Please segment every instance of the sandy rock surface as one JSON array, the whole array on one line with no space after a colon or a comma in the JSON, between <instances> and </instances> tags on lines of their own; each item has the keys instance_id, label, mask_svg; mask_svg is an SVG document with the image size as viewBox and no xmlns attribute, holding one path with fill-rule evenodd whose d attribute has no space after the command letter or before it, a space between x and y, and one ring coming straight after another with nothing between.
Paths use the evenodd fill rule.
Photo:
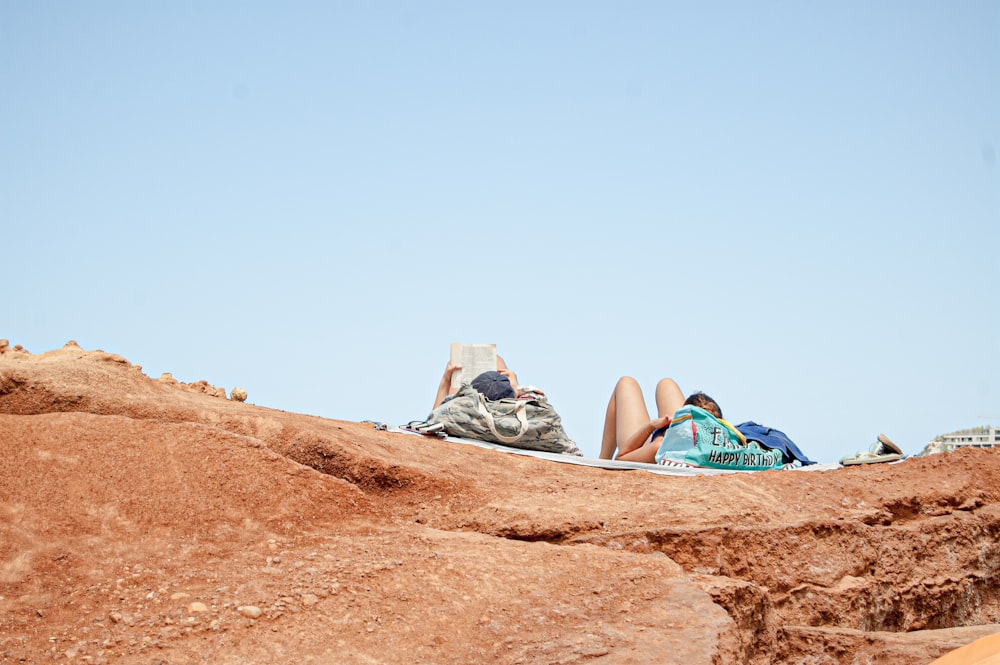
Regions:
<instances>
[{"instance_id":1,"label":"sandy rock surface","mask_svg":"<svg viewBox=\"0 0 1000 665\"><path fill-rule=\"evenodd\" d=\"M67 661L85 663L811 663L924 663L1000 628L1000 453L969 450L907 461L815 472L781 471L690 478L565 465L272 409L226 398L224 388L148 377L125 358L71 344L39 355L0 341L0 663Z\"/></svg>"}]
</instances>

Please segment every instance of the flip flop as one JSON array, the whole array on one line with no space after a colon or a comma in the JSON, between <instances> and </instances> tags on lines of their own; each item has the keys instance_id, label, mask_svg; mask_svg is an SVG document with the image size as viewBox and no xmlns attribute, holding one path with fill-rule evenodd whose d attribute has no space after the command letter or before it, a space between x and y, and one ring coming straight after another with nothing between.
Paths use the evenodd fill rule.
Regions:
<instances>
[{"instance_id":1,"label":"flip flop","mask_svg":"<svg viewBox=\"0 0 1000 665\"><path fill-rule=\"evenodd\" d=\"M901 460L903 455L894 453L881 455L869 452L857 452L859 453L839 459L840 464L844 466L877 463L883 463Z\"/></svg>"},{"instance_id":2,"label":"flip flop","mask_svg":"<svg viewBox=\"0 0 1000 665\"><path fill-rule=\"evenodd\" d=\"M882 444L884 450L882 452L886 454L892 453L902 455L903 451L892 441L884 434L880 433L877 438L877 441Z\"/></svg>"},{"instance_id":3,"label":"flip flop","mask_svg":"<svg viewBox=\"0 0 1000 665\"><path fill-rule=\"evenodd\" d=\"M901 460L903 456L902 450L890 439L885 435L880 433L875 441L867 452L859 452L853 455L843 457L838 461L843 466L854 465L891 462Z\"/></svg>"}]
</instances>

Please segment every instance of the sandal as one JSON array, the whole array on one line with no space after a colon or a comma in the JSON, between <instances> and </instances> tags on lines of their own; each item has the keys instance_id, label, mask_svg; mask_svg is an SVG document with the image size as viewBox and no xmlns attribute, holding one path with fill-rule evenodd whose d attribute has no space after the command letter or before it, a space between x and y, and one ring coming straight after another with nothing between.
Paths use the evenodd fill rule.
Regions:
<instances>
[{"instance_id":1,"label":"sandal","mask_svg":"<svg viewBox=\"0 0 1000 665\"><path fill-rule=\"evenodd\" d=\"M867 452L859 452L853 455L843 457L838 461L843 466L877 463L886 463L901 460L903 456L902 450L890 439L885 435L880 433Z\"/></svg>"}]
</instances>

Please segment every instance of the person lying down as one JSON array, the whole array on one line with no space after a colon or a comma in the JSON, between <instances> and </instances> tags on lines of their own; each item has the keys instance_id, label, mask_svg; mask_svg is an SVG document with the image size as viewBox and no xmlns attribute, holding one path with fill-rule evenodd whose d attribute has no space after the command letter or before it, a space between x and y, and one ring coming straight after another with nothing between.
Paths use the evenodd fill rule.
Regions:
<instances>
[{"instance_id":1,"label":"person lying down","mask_svg":"<svg viewBox=\"0 0 1000 665\"><path fill-rule=\"evenodd\" d=\"M422 433L437 431L451 436L499 444L516 448L581 456L581 451L565 433L560 417L541 390L519 384L516 376L501 357L497 355L497 369L481 373L468 384L452 386L453 375L462 369L460 365L449 362L440 381L433 408L426 421L418 424L411 423L410 428Z\"/></svg>"},{"instance_id":2,"label":"person lying down","mask_svg":"<svg viewBox=\"0 0 1000 665\"><path fill-rule=\"evenodd\" d=\"M686 398L675 381L663 378L656 386L657 418L650 418L639 383L630 377L622 377L616 385L607 406L599 459L687 468L706 468L748 471L812 464L782 432L750 422L735 427L723 419L719 403L703 392L696 392ZM515 374L498 355L497 370L482 373L468 384L452 387L453 375L462 368L449 362L440 382L432 411L427 420L410 428L423 433L439 432L450 436L494 443L516 448L583 456L578 447L565 433L560 418L541 391L519 384Z\"/></svg>"},{"instance_id":3,"label":"person lying down","mask_svg":"<svg viewBox=\"0 0 1000 665\"><path fill-rule=\"evenodd\" d=\"M723 419L721 407L714 399L702 392L693 393L686 398L676 382L669 378L660 379L656 387L657 418L650 418L641 388L635 378L624 376L617 382L608 403L602 437L600 458L683 467L699 467L738 470L762 470L812 464L782 432L750 422L735 426Z\"/></svg>"},{"instance_id":4,"label":"person lying down","mask_svg":"<svg viewBox=\"0 0 1000 665\"><path fill-rule=\"evenodd\" d=\"M503 358L497 355L497 370L484 372L472 379L471 386L484 395L489 400L497 400L507 398L513 398L519 396L520 392L516 374L508 368ZM461 386L453 386L453 375L462 370L462 365L453 363L449 361L440 382L432 410L437 409L446 398L458 392Z\"/></svg>"},{"instance_id":5,"label":"person lying down","mask_svg":"<svg viewBox=\"0 0 1000 665\"><path fill-rule=\"evenodd\" d=\"M656 419L650 419L643 393L637 381L632 377L624 376L617 382L608 404L602 436L600 458L653 463L661 442L676 411L685 405L694 405L706 410L718 419L722 419L722 412L717 402L703 392L697 392L685 398L677 383L671 378L661 379L656 386L655 397L658 415Z\"/></svg>"}]
</instances>

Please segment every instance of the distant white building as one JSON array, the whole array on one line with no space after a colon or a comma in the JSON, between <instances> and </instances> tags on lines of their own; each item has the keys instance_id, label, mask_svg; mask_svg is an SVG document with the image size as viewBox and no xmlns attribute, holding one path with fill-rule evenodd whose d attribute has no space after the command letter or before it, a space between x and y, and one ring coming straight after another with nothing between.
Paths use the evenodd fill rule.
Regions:
<instances>
[{"instance_id":1,"label":"distant white building","mask_svg":"<svg viewBox=\"0 0 1000 665\"><path fill-rule=\"evenodd\" d=\"M988 448L1000 448L1000 427L990 426L985 426L956 432L939 436L934 443L942 444L945 449L955 449L963 447Z\"/></svg>"}]
</instances>

